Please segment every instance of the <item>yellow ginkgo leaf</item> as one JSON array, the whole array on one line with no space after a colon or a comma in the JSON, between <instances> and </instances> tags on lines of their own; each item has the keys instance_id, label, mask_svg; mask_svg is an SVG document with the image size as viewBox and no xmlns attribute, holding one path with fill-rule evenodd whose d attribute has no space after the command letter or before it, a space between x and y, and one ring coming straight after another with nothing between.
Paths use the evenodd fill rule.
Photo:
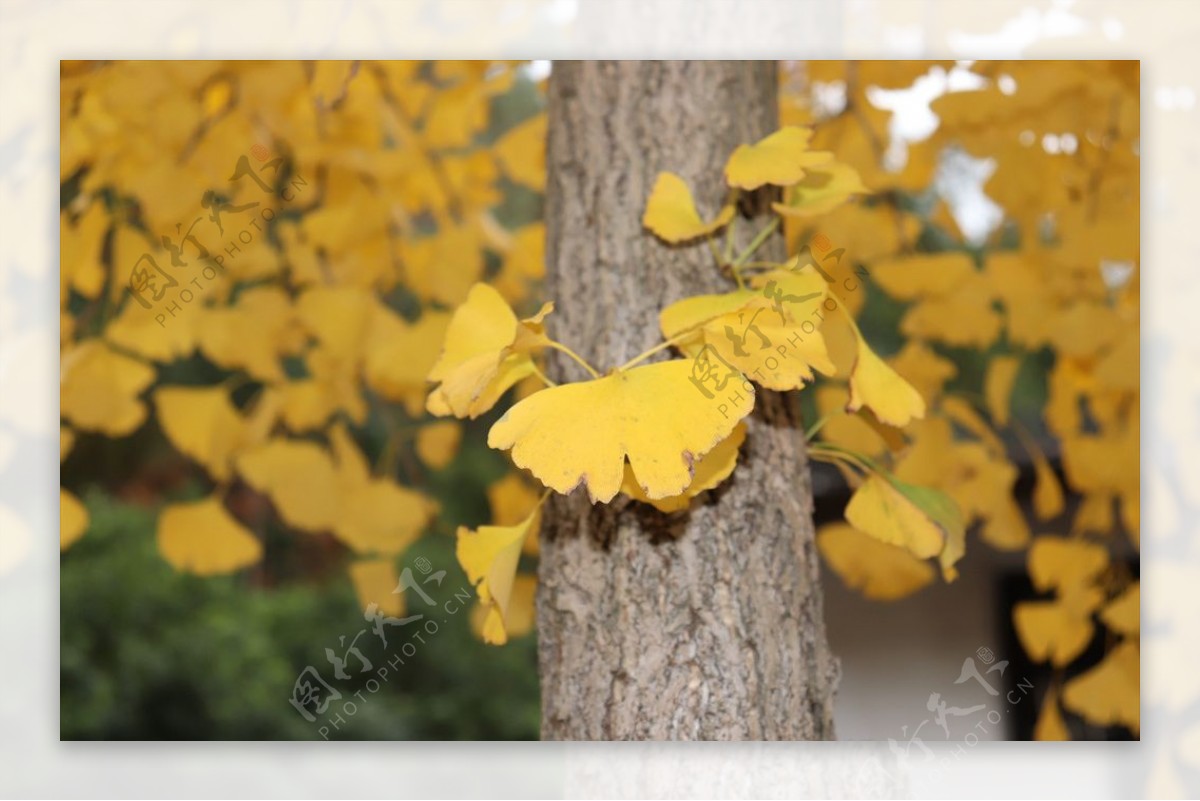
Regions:
<instances>
[{"instance_id":1,"label":"yellow ginkgo leaf","mask_svg":"<svg viewBox=\"0 0 1200 801\"><path fill-rule=\"evenodd\" d=\"M352 286L318 286L306 290L296 302L295 311L297 319L304 328L318 340L335 359L356 363L362 356L377 303L373 295L364 289Z\"/></svg>"},{"instance_id":2,"label":"yellow ginkgo leaf","mask_svg":"<svg viewBox=\"0 0 1200 801\"><path fill-rule=\"evenodd\" d=\"M944 296L958 286L975 271L971 255L963 251L946 251L937 253L906 254L872 263L870 273L872 282L878 284L890 297L903 301L914 301L922 298Z\"/></svg>"},{"instance_id":3,"label":"yellow ginkgo leaf","mask_svg":"<svg viewBox=\"0 0 1200 801\"><path fill-rule=\"evenodd\" d=\"M845 510L845 517L851 524L882 542L903 548L919 558L925 559L938 555L944 546L945 534L916 507L906 501L897 489L887 479L871 474L854 493Z\"/></svg>"},{"instance_id":4,"label":"yellow ginkgo leaf","mask_svg":"<svg viewBox=\"0 0 1200 801\"><path fill-rule=\"evenodd\" d=\"M984 393L989 412L996 425L1003 426L1008 425L1010 406L1010 400L1015 379L1021 363L1019 358L1014 356L996 356L989 362L984 381Z\"/></svg>"},{"instance_id":5,"label":"yellow ginkgo leaf","mask_svg":"<svg viewBox=\"0 0 1200 801\"><path fill-rule=\"evenodd\" d=\"M942 357L924 343L909 339L900 352L890 358L889 363L898 374L915 388L921 397L931 402L940 395L946 382L957 375L957 368L954 362Z\"/></svg>"},{"instance_id":6,"label":"yellow ginkgo leaf","mask_svg":"<svg viewBox=\"0 0 1200 801\"><path fill-rule=\"evenodd\" d=\"M545 146L548 118L545 113L541 113L515 126L500 137L494 145L496 156L502 168L509 178L516 182L538 191L544 189L546 180Z\"/></svg>"},{"instance_id":7,"label":"yellow ginkgo leaf","mask_svg":"<svg viewBox=\"0 0 1200 801\"><path fill-rule=\"evenodd\" d=\"M1072 739L1059 708L1058 691L1054 686L1047 691L1034 731L1034 739L1040 741L1066 741Z\"/></svg>"},{"instance_id":8,"label":"yellow ginkgo leaf","mask_svg":"<svg viewBox=\"0 0 1200 801\"><path fill-rule=\"evenodd\" d=\"M1101 609L1099 616L1104 625L1111 630L1121 634L1132 635L1137 633L1140 629L1140 583L1136 582Z\"/></svg>"},{"instance_id":9,"label":"yellow ginkgo leaf","mask_svg":"<svg viewBox=\"0 0 1200 801\"><path fill-rule=\"evenodd\" d=\"M243 452L236 457L235 464L237 471L248 484L271 498L284 522L304 531L317 532L330 530L338 522L339 506L336 470L328 452L316 443L275 438L262 445Z\"/></svg>"},{"instance_id":10,"label":"yellow ginkgo leaf","mask_svg":"<svg viewBox=\"0 0 1200 801\"><path fill-rule=\"evenodd\" d=\"M887 203L873 206L853 205L841 207L822 217L820 221L820 232L832 241L853 243L855 260L870 264L873 277L877 261L907 249L907 245L916 241L922 229L922 221L914 214L898 214L898 209ZM801 220L784 220L786 231L801 235L807 228ZM849 277L856 272L852 268L844 270L839 280Z\"/></svg>"},{"instance_id":11,"label":"yellow ginkgo leaf","mask_svg":"<svg viewBox=\"0 0 1200 801\"><path fill-rule=\"evenodd\" d=\"M506 633L510 638L524 636L532 631L536 620L536 600L537 580L535 575L518 574L514 583L504 621Z\"/></svg>"},{"instance_id":12,"label":"yellow ginkgo leaf","mask_svg":"<svg viewBox=\"0 0 1200 801\"><path fill-rule=\"evenodd\" d=\"M461 526L457 532L456 557L471 582L475 587L481 604L488 608L487 619L483 626L485 641L494 644L503 644L506 640L506 624L512 599L517 567L524 542L533 520L533 515L515 526L482 526L473 531Z\"/></svg>"},{"instance_id":13,"label":"yellow ginkgo leaf","mask_svg":"<svg viewBox=\"0 0 1200 801\"><path fill-rule=\"evenodd\" d=\"M502 645L507 643L508 637L504 627L503 619L498 610L488 604L478 602L471 608L469 620L473 633L484 642L493 645Z\"/></svg>"},{"instance_id":14,"label":"yellow ginkgo leaf","mask_svg":"<svg viewBox=\"0 0 1200 801\"><path fill-rule=\"evenodd\" d=\"M231 470L231 456L244 444L245 430L243 418L230 400L228 390L222 386L207 387L162 387L153 394L160 424L171 443L181 452L199 462L215 481L223 481L229 477Z\"/></svg>"},{"instance_id":15,"label":"yellow ginkgo leaf","mask_svg":"<svg viewBox=\"0 0 1200 801\"><path fill-rule=\"evenodd\" d=\"M1003 327L1003 318L993 307L993 297L986 278L981 274L973 272L948 295L925 298L909 306L901 322L901 331L906 337L940 341L952 346L969 347L984 350L996 339Z\"/></svg>"},{"instance_id":16,"label":"yellow ginkgo leaf","mask_svg":"<svg viewBox=\"0 0 1200 801\"><path fill-rule=\"evenodd\" d=\"M362 485L371 482L371 469L366 457L352 437L344 424L338 423L329 430L328 434L332 451L337 468L339 485L346 486Z\"/></svg>"},{"instance_id":17,"label":"yellow ginkgo leaf","mask_svg":"<svg viewBox=\"0 0 1200 801\"><path fill-rule=\"evenodd\" d=\"M397 588L398 579L393 560L389 558L378 558L355 561L349 567L349 572L360 607L365 611L372 603L385 615L398 618L403 617L405 612L405 595L393 591Z\"/></svg>"},{"instance_id":18,"label":"yellow ginkgo leaf","mask_svg":"<svg viewBox=\"0 0 1200 801\"><path fill-rule=\"evenodd\" d=\"M1058 312L1049 330L1051 343L1059 353L1072 358L1089 358L1111 346L1120 334L1121 328L1117 313L1106 305L1083 301L1078 301L1067 306Z\"/></svg>"},{"instance_id":19,"label":"yellow ginkgo leaf","mask_svg":"<svg viewBox=\"0 0 1200 801\"><path fill-rule=\"evenodd\" d=\"M75 432L69 427L60 425L60 461L65 460L73 448L75 440Z\"/></svg>"},{"instance_id":20,"label":"yellow ginkgo leaf","mask_svg":"<svg viewBox=\"0 0 1200 801\"><path fill-rule=\"evenodd\" d=\"M431 94L431 105L422 134L429 147L437 149L460 148L469 145L473 136L487 124L486 96L477 85L468 83L442 89Z\"/></svg>"},{"instance_id":21,"label":"yellow ginkgo leaf","mask_svg":"<svg viewBox=\"0 0 1200 801\"><path fill-rule=\"evenodd\" d=\"M1081 536L1090 532L1106 535L1112 531L1114 524L1113 496L1105 492L1093 492L1087 494L1077 508L1072 522L1071 534Z\"/></svg>"},{"instance_id":22,"label":"yellow ginkgo leaf","mask_svg":"<svg viewBox=\"0 0 1200 801\"><path fill-rule=\"evenodd\" d=\"M216 496L195 502L172 504L164 508L159 518L157 532L158 548L164 559L178 570L199 575L213 575L229 573L258 562L262 555L262 545L256 537L229 514Z\"/></svg>"},{"instance_id":23,"label":"yellow ginkgo leaf","mask_svg":"<svg viewBox=\"0 0 1200 801\"><path fill-rule=\"evenodd\" d=\"M282 401L280 394L275 387L265 387L247 406L243 415L244 427L243 447L249 447L256 446L266 441L269 437L280 417Z\"/></svg>"},{"instance_id":24,"label":"yellow ginkgo leaf","mask_svg":"<svg viewBox=\"0 0 1200 801\"><path fill-rule=\"evenodd\" d=\"M1085 586L1109 566L1109 554L1107 549L1101 545L1082 540L1051 536L1040 536L1034 540L1028 555L1028 567L1030 579L1037 590L1043 592L1053 589L1064 591Z\"/></svg>"},{"instance_id":25,"label":"yellow ginkgo leaf","mask_svg":"<svg viewBox=\"0 0 1200 801\"><path fill-rule=\"evenodd\" d=\"M1018 474L1016 467L1001 455L995 453L981 443L956 440L950 434L948 439L940 441L947 448L946 459L943 467L948 473L935 483L945 482L948 493L952 495L969 518L976 519L987 519L998 514L1007 514L1005 507L1013 504L1012 489ZM944 431L949 432L950 414L941 418L947 425ZM939 442L934 440L930 444L935 446Z\"/></svg>"},{"instance_id":26,"label":"yellow ginkgo leaf","mask_svg":"<svg viewBox=\"0 0 1200 801\"><path fill-rule=\"evenodd\" d=\"M77 497L68 491L60 487L60 550L65 551L83 536L89 526L89 515L87 509Z\"/></svg>"},{"instance_id":27,"label":"yellow ginkgo leaf","mask_svg":"<svg viewBox=\"0 0 1200 801\"><path fill-rule=\"evenodd\" d=\"M94 199L75 225L70 224L67 214L63 213L60 229L60 260L63 285L68 285L87 298L95 298L103 288L105 277L105 269L102 259L102 249L111 224L111 215L103 202Z\"/></svg>"},{"instance_id":28,"label":"yellow ginkgo leaf","mask_svg":"<svg viewBox=\"0 0 1200 801\"><path fill-rule=\"evenodd\" d=\"M216 364L229 370L244 369L254 378L264 381L279 381L285 377L279 359L295 345L293 313L289 296L279 287L261 286L249 289L239 295L235 304L228 307L205 310L196 328L200 350Z\"/></svg>"},{"instance_id":29,"label":"yellow ginkgo leaf","mask_svg":"<svg viewBox=\"0 0 1200 801\"><path fill-rule=\"evenodd\" d=\"M138 428L146 417L146 407L137 396L154 381L155 370L142 362L119 353L100 341L93 339L81 343L63 353L61 363L60 409L62 415L77 429L100 432L110 436L123 436Z\"/></svg>"},{"instance_id":30,"label":"yellow ginkgo leaf","mask_svg":"<svg viewBox=\"0 0 1200 801\"><path fill-rule=\"evenodd\" d=\"M298 431L322 427L329 415L341 409L354 424L361 425L366 421L367 405L362 389L356 364L351 361L340 359L326 350L322 344L307 351L307 367L310 377L286 385L281 397L283 417L292 429ZM302 394L296 393L302 388Z\"/></svg>"},{"instance_id":31,"label":"yellow ginkgo leaf","mask_svg":"<svg viewBox=\"0 0 1200 801\"><path fill-rule=\"evenodd\" d=\"M453 419L426 424L419 429L416 436L416 451L422 462L433 469L441 469L451 462L457 453L462 437L462 425Z\"/></svg>"},{"instance_id":32,"label":"yellow ginkgo leaf","mask_svg":"<svg viewBox=\"0 0 1200 801\"><path fill-rule=\"evenodd\" d=\"M336 171L331 173L325 183L323 202L315 208L308 208L299 223L305 241L332 258L327 262L328 272L341 278L350 277L343 270L343 261L357 247L376 238L386 230L389 210L383 205L374 202L373 191L346 171Z\"/></svg>"},{"instance_id":33,"label":"yellow ginkgo leaf","mask_svg":"<svg viewBox=\"0 0 1200 801\"><path fill-rule=\"evenodd\" d=\"M786 217L804 218L826 213L845 202L853 195L870 192L862 183L857 172L849 165L834 161L810 167L801 180L785 190L785 202L772 204L773 210Z\"/></svg>"},{"instance_id":34,"label":"yellow ginkgo leaf","mask_svg":"<svg viewBox=\"0 0 1200 801\"><path fill-rule=\"evenodd\" d=\"M925 413L925 401L913 386L907 382L869 347L857 326L852 324L857 339L856 356L849 379L850 396L847 411L854 412L865 406L869 407L880 421L895 427L904 427L914 419L922 418ZM845 319L850 320L849 316L844 314Z\"/></svg>"},{"instance_id":35,"label":"yellow ginkgo leaf","mask_svg":"<svg viewBox=\"0 0 1200 801\"><path fill-rule=\"evenodd\" d=\"M727 293L690 296L667 306L659 313L660 328L665 338L678 341L685 346L690 341L703 339L703 327L728 316L752 309L766 309L770 302L762 293L749 289L740 289ZM687 333L693 331L693 336L684 339Z\"/></svg>"},{"instance_id":36,"label":"yellow ginkgo leaf","mask_svg":"<svg viewBox=\"0 0 1200 801\"><path fill-rule=\"evenodd\" d=\"M1063 706L1098 726L1122 724L1137 732L1140 727L1140 652L1138 644L1127 640L1117 645L1099 665L1067 682L1063 691Z\"/></svg>"},{"instance_id":37,"label":"yellow ginkgo leaf","mask_svg":"<svg viewBox=\"0 0 1200 801\"><path fill-rule=\"evenodd\" d=\"M1078 656L1087 646L1094 634L1094 626L1088 614L1061 600L1048 601L1033 601L1017 603L1012 610L1014 627L1025 651L1036 662L1049 661L1056 666L1066 665Z\"/></svg>"},{"instance_id":38,"label":"yellow ginkgo leaf","mask_svg":"<svg viewBox=\"0 0 1200 801\"><path fill-rule=\"evenodd\" d=\"M725 177L730 186L752 191L766 184L778 186L790 186L803 179L808 168L832 161L833 153L809 150L808 146L812 136L811 129L789 126L771 134L752 145L743 144L738 146L731 155L725 167Z\"/></svg>"},{"instance_id":39,"label":"yellow ginkgo leaf","mask_svg":"<svg viewBox=\"0 0 1200 801\"><path fill-rule=\"evenodd\" d=\"M682 178L672 173L663 172L658 175L645 209L642 222L645 227L667 243L676 244L711 234L723 227L733 218L736 209L731 205L724 206L712 221L706 223L700 216L689 188Z\"/></svg>"},{"instance_id":40,"label":"yellow ginkgo leaf","mask_svg":"<svg viewBox=\"0 0 1200 801\"><path fill-rule=\"evenodd\" d=\"M341 490L341 511L333 527L334 534L358 553L399 554L417 539L437 512L437 504L422 494L388 479L382 479L351 486L343 486Z\"/></svg>"},{"instance_id":41,"label":"yellow ginkgo leaf","mask_svg":"<svg viewBox=\"0 0 1200 801\"><path fill-rule=\"evenodd\" d=\"M627 462L621 491L639 501L651 504L660 511L667 513L679 511L688 507L692 498L704 491L715 488L731 475L736 467L739 450L746 437L746 425L740 422L730 436L723 440L696 463L694 478L683 494L658 499L649 498L639 483L630 466Z\"/></svg>"},{"instance_id":42,"label":"yellow ginkgo leaf","mask_svg":"<svg viewBox=\"0 0 1200 801\"><path fill-rule=\"evenodd\" d=\"M935 489L912 485L895 478L872 473L853 494L845 510L845 518L850 524L881 542L904 549L921 560L937 556L946 581L953 580L958 575L954 565L965 552L964 522L959 508L949 496Z\"/></svg>"},{"instance_id":43,"label":"yellow ginkgo leaf","mask_svg":"<svg viewBox=\"0 0 1200 801\"><path fill-rule=\"evenodd\" d=\"M523 477L523 473L514 471L488 486L487 493L492 519L492 524L496 526L514 526L533 514L533 519L523 549L526 554L537 556L539 552L539 540L540 518L538 514L540 496L535 487Z\"/></svg>"},{"instance_id":44,"label":"yellow ginkgo leaf","mask_svg":"<svg viewBox=\"0 0 1200 801\"><path fill-rule=\"evenodd\" d=\"M821 440L851 451L874 457L880 456L889 449L889 443L883 436L884 430L896 430L869 420L874 416L864 409L855 414L845 414L844 409L848 396L846 387L827 384L817 388L816 400L818 420L825 420L818 431Z\"/></svg>"},{"instance_id":45,"label":"yellow ginkgo leaf","mask_svg":"<svg viewBox=\"0 0 1200 801\"><path fill-rule=\"evenodd\" d=\"M169 362L189 355L195 350L197 321L203 317L197 314L188 314L160 321L156 318L159 314L156 309L147 309L135 302L127 302L116 318L105 328L104 336L107 341L141 357L158 362Z\"/></svg>"},{"instance_id":46,"label":"yellow ginkgo leaf","mask_svg":"<svg viewBox=\"0 0 1200 801\"><path fill-rule=\"evenodd\" d=\"M880 421L869 408L864 408L857 411L854 416L864 422L868 427L886 446L888 450L895 453L905 449L909 443L905 436L897 429ZM840 404L843 408L845 403Z\"/></svg>"},{"instance_id":47,"label":"yellow ginkgo leaf","mask_svg":"<svg viewBox=\"0 0 1200 801\"><path fill-rule=\"evenodd\" d=\"M1016 551L1027 547L1032 535L1024 513L1017 501L1009 495L993 506L982 512L983 524L979 537L997 550Z\"/></svg>"},{"instance_id":48,"label":"yellow ginkgo leaf","mask_svg":"<svg viewBox=\"0 0 1200 801\"><path fill-rule=\"evenodd\" d=\"M335 535L358 553L399 554L418 538L437 512L437 504L416 490L402 486L388 478L373 478L365 457L343 426L338 425L329 432L336 463L339 512L332 528Z\"/></svg>"},{"instance_id":49,"label":"yellow ginkgo leaf","mask_svg":"<svg viewBox=\"0 0 1200 801\"><path fill-rule=\"evenodd\" d=\"M422 299L452 306L462 303L473 285L480 279L485 267L483 248L485 243L479 226L469 222L460 224L446 222L430 235L417 239L404 240L402 254L408 286Z\"/></svg>"},{"instance_id":50,"label":"yellow ginkgo leaf","mask_svg":"<svg viewBox=\"0 0 1200 801\"><path fill-rule=\"evenodd\" d=\"M506 254L498 272L488 280L510 304L515 306L523 303L533 295L537 282L542 276L531 278L525 271L533 267L533 257L518 250L518 244L513 242L519 232L511 235L488 215L488 229L495 231L494 247ZM544 252L537 254L538 264L544 264ZM527 240L529 235L522 235L522 240Z\"/></svg>"},{"instance_id":51,"label":"yellow ginkgo leaf","mask_svg":"<svg viewBox=\"0 0 1200 801\"><path fill-rule=\"evenodd\" d=\"M442 157L441 165L447 186L462 207L482 209L500 204L503 199L499 186L499 167L493 153L486 149L477 149L471 152L459 155L446 155ZM496 246L509 235L491 217L490 212L484 211L479 216L479 229L489 246Z\"/></svg>"},{"instance_id":52,"label":"yellow ginkgo leaf","mask_svg":"<svg viewBox=\"0 0 1200 801\"><path fill-rule=\"evenodd\" d=\"M481 356L497 354L514 341L517 331L518 319L501 295L489 285L480 283L471 288L465 302L455 310L446 332L441 352L428 375L430 381L443 381L463 364Z\"/></svg>"},{"instance_id":53,"label":"yellow ginkgo leaf","mask_svg":"<svg viewBox=\"0 0 1200 801\"><path fill-rule=\"evenodd\" d=\"M426 309L417 321L408 323L390 311L377 311L373 318L373 328L366 347L365 378L367 385L388 400L403 402L410 416L419 417L424 409L427 387L427 376L439 357L451 318L450 314Z\"/></svg>"},{"instance_id":54,"label":"yellow ginkgo leaf","mask_svg":"<svg viewBox=\"0 0 1200 801\"><path fill-rule=\"evenodd\" d=\"M1140 390L1139 379L1140 353L1141 337L1133 335L1127 335L1117 340L1109 352L1098 361L1095 370L1095 376L1098 383L1116 390L1136 393Z\"/></svg>"},{"instance_id":55,"label":"yellow ginkgo leaf","mask_svg":"<svg viewBox=\"0 0 1200 801\"><path fill-rule=\"evenodd\" d=\"M1064 496L1062 486L1055 472L1044 455L1039 452L1033 455L1036 480L1033 495L1033 505L1037 517L1042 520L1054 518L1064 510Z\"/></svg>"},{"instance_id":56,"label":"yellow ginkgo leaf","mask_svg":"<svg viewBox=\"0 0 1200 801\"><path fill-rule=\"evenodd\" d=\"M530 280L538 280L545 276L545 225L542 221L527 225L512 232L512 243L505 256L503 268L506 273Z\"/></svg>"},{"instance_id":57,"label":"yellow ginkgo leaf","mask_svg":"<svg viewBox=\"0 0 1200 801\"><path fill-rule=\"evenodd\" d=\"M312 378L283 382L277 386L281 400L281 416L288 429L298 433L321 428L337 408L336 399L328 386L322 382Z\"/></svg>"},{"instance_id":58,"label":"yellow ginkgo leaf","mask_svg":"<svg viewBox=\"0 0 1200 801\"><path fill-rule=\"evenodd\" d=\"M830 376L836 369L827 351L821 330L819 311L828 286L814 271L775 270L760 277L761 289L741 289L721 294L693 296L669 305L660 314L660 324L664 337L673 341L685 353L697 359L697 368L703 360L723 379L735 371L766 388L783 391L801 388L814 379L814 370Z\"/></svg>"},{"instance_id":59,"label":"yellow ginkgo leaf","mask_svg":"<svg viewBox=\"0 0 1200 801\"><path fill-rule=\"evenodd\" d=\"M1005 447L1002 441L993 429L971 403L959 395L946 395L941 401L940 410L945 417L973 434L986 445L995 456L1002 457L1005 453Z\"/></svg>"},{"instance_id":60,"label":"yellow ginkgo leaf","mask_svg":"<svg viewBox=\"0 0 1200 801\"><path fill-rule=\"evenodd\" d=\"M518 471L514 471L488 486L487 491L493 526L510 526L515 525L526 519L538 505L540 493Z\"/></svg>"},{"instance_id":61,"label":"yellow ginkgo leaf","mask_svg":"<svg viewBox=\"0 0 1200 801\"><path fill-rule=\"evenodd\" d=\"M894 473L901 480L919 485L947 487L947 477L960 472L960 460L951 425L945 418L936 416L914 422L906 431L913 442L897 463ZM969 519L972 510L963 507L963 515Z\"/></svg>"},{"instance_id":62,"label":"yellow ginkgo leaf","mask_svg":"<svg viewBox=\"0 0 1200 801\"><path fill-rule=\"evenodd\" d=\"M938 563L944 580L948 582L956 580L958 576L957 563L965 554L966 547L965 530L965 521L961 510L951 496L937 489L908 484L892 477L888 479L890 484L899 490L906 500L914 505L945 532L945 544L938 556Z\"/></svg>"},{"instance_id":63,"label":"yellow ginkgo leaf","mask_svg":"<svg viewBox=\"0 0 1200 801\"><path fill-rule=\"evenodd\" d=\"M535 601L537 585L536 577L519 573L514 581L506 617L502 618L495 607L477 603L471 610L470 621L473 632L485 642L498 645L506 643L510 638L523 636L532 631L535 621Z\"/></svg>"},{"instance_id":64,"label":"yellow ginkgo leaf","mask_svg":"<svg viewBox=\"0 0 1200 801\"><path fill-rule=\"evenodd\" d=\"M857 590L869 599L883 601L897 600L913 594L933 581L936 572L928 563L915 557L903 548L886 544L845 523L834 523L823 526L818 530L816 539L818 548L829 565L850 588Z\"/></svg>"},{"instance_id":65,"label":"yellow ginkgo leaf","mask_svg":"<svg viewBox=\"0 0 1200 801\"><path fill-rule=\"evenodd\" d=\"M487 284L476 284L471 289L464 304L456 310L448 326L441 355L430 371L428 379L439 384L430 393L427 405L429 411L438 415L449 413L461 418L476 417L491 408L503 393L532 372L531 352L546 343L542 321L553 308L549 303L533 318L518 320L501 295Z\"/></svg>"},{"instance_id":66,"label":"yellow ginkgo leaf","mask_svg":"<svg viewBox=\"0 0 1200 801\"><path fill-rule=\"evenodd\" d=\"M470 369L478 365L478 361L473 365L464 365L464 372L457 374L456 378L466 378L469 383L465 384L458 381L443 384L432 391L426 400L425 409L435 416L446 416L451 415L474 418L491 409L507 391L536 373L536 367L528 354L516 353L504 357L489 380L478 390L479 383L473 383L478 374L472 373ZM456 408L450 404L449 398L469 397L476 392L463 413L461 405ZM473 386L477 388L463 392L464 386Z\"/></svg>"},{"instance_id":67,"label":"yellow ginkgo leaf","mask_svg":"<svg viewBox=\"0 0 1200 801\"><path fill-rule=\"evenodd\" d=\"M515 404L490 430L487 444L494 449L510 449L513 462L529 471L545 485L564 495L584 484L593 503L610 501L621 488L626 457L647 497L657 499L680 494L691 483L696 462L732 433L734 426L753 409L754 393L749 383L725 399L704 394L693 382L693 366L690 361L674 360L615 371L599 379L557 386L537 393Z\"/></svg>"},{"instance_id":68,"label":"yellow ginkgo leaf","mask_svg":"<svg viewBox=\"0 0 1200 801\"><path fill-rule=\"evenodd\" d=\"M1073 488L1088 493L1100 491L1114 494L1138 489L1139 474L1135 466L1140 456L1139 429L1137 425L1119 425L1110 424L1104 432L1096 435L1080 434L1069 435L1062 438L1062 455L1064 471ZM1091 408L1099 413L1101 399L1093 395Z\"/></svg>"}]
</instances>

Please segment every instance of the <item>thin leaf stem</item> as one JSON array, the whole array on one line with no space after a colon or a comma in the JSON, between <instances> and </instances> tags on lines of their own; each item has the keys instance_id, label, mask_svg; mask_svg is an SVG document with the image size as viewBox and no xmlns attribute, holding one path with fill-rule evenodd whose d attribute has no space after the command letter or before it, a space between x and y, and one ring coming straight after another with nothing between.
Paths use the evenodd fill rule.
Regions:
<instances>
[{"instance_id":1,"label":"thin leaf stem","mask_svg":"<svg viewBox=\"0 0 1200 801\"><path fill-rule=\"evenodd\" d=\"M643 361L653 355L681 341L690 335L696 330L704 325L709 320L705 320L695 325L689 327L678 332L673 336L665 340L636 356L618 368L618 370L625 370Z\"/></svg>"},{"instance_id":2,"label":"thin leaf stem","mask_svg":"<svg viewBox=\"0 0 1200 801\"><path fill-rule=\"evenodd\" d=\"M567 346L553 340L548 340L548 346L567 355L580 365L594 378L601 378L600 373L585 360Z\"/></svg>"},{"instance_id":3,"label":"thin leaf stem","mask_svg":"<svg viewBox=\"0 0 1200 801\"><path fill-rule=\"evenodd\" d=\"M779 227L780 217L776 217L763 227L749 244L737 257L731 265L735 270L747 262L750 258L775 230Z\"/></svg>"},{"instance_id":4,"label":"thin leaf stem","mask_svg":"<svg viewBox=\"0 0 1200 801\"><path fill-rule=\"evenodd\" d=\"M550 379L538 368L536 364L532 364L531 366L535 375L547 385L547 387L554 387L558 386L558 383Z\"/></svg>"},{"instance_id":5,"label":"thin leaf stem","mask_svg":"<svg viewBox=\"0 0 1200 801\"><path fill-rule=\"evenodd\" d=\"M833 416L833 414L828 414L819 418L805 433L806 441L811 442L815 436L821 429Z\"/></svg>"}]
</instances>

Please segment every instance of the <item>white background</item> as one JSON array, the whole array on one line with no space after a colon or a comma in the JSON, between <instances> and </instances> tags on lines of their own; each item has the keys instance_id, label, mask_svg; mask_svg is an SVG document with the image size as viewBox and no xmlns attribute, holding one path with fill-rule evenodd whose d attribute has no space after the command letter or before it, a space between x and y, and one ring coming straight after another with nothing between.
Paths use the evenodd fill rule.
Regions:
<instances>
[{"instance_id":1,"label":"white background","mask_svg":"<svg viewBox=\"0 0 1200 801\"><path fill-rule=\"evenodd\" d=\"M983 2L939 0L829 2L588 0L413 2L72 2L0 0L0 466L0 604L0 792L14 795L156 797L250 796L735 797L1196 797L1200 788L1200 626L1195 619L1200 572L1197 519L1200 508L1200 258L1197 133L1200 2ZM1141 58L1143 62L1143 517L1143 741L1139 743L984 743L942 763L898 765L884 743L748 744L454 744L450 743L140 744L58 742L58 606L57 465L58 59L107 57L436 58L686 57L827 58Z\"/></svg>"}]
</instances>

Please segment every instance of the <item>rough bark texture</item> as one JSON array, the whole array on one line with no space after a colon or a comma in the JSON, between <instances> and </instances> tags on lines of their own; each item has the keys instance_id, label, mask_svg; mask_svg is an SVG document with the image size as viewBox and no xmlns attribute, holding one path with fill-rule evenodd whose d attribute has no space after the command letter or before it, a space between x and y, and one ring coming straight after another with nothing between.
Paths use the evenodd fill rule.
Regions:
<instances>
[{"instance_id":1,"label":"rough bark texture","mask_svg":"<svg viewBox=\"0 0 1200 801\"><path fill-rule=\"evenodd\" d=\"M781 395L760 391L739 467L726 484L695 502L689 512L668 516L619 496L610 506L591 506L584 491L551 501L543 527L537 608L544 739L830 739L837 666L826 641L814 538L809 470L797 412ZM646 233L639 220L658 171L676 171L692 186L703 216L712 214L725 194L721 168L735 145L763 137L777 126L775 66L773 62L556 62L550 81L547 198L548 294L557 304L550 331L602 370L618 365L660 341L656 316L663 307L688 295L732 289L705 246L667 247ZM578 366L558 357L550 366L561 378L581 379ZM743 243L763 224L742 219L738 228ZM782 243L768 243L778 256Z\"/></svg>"}]
</instances>

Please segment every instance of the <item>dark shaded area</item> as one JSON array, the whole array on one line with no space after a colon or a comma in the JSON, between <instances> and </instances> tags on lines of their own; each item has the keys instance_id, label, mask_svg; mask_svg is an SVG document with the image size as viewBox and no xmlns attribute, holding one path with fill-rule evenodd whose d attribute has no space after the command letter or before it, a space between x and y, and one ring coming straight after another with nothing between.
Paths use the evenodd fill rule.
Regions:
<instances>
[{"instance_id":1,"label":"dark shaded area","mask_svg":"<svg viewBox=\"0 0 1200 801\"><path fill-rule=\"evenodd\" d=\"M1034 600L1051 600L1054 596L1037 592L1025 572L1011 572L1001 579L999 591L1005 613L999 623L1005 656L1010 660L1010 669L1005 672L1005 691L1022 692L1016 686L1019 679L1032 683L1036 704L1017 704L1009 717L1010 739L1028 741L1035 740L1034 731L1047 691L1057 683L1060 688L1060 707L1061 703L1061 686L1071 679L1096 667L1111 649L1104 627L1097 621L1094 635L1085 650L1065 668L1056 669L1049 663L1036 663L1030 660L1021 645L1012 621L1011 610L1016 603ZM1123 726L1100 726L1092 724L1063 708L1062 713L1064 722L1073 740L1107 740L1126 741L1139 739ZM1139 575L1139 561L1127 560L1124 565L1136 579Z\"/></svg>"},{"instance_id":2,"label":"dark shaded area","mask_svg":"<svg viewBox=\"0 0 1200 801\"><path fill-rule=\"evenodd\" d=\"M532 634L500 648L483 645L469 630L469 605L447 619L371 693L366 681L376 673L358 673L358 661L347 662L348 681L335 681L323 650L368 628L357 644L377 669L396 657L405 638L391 636L386 650L365 623L344 572L317 584L294 582L268 589L252 585L246 576L206 578L180 575L161 559L155 545L153 513L91 492L85 497L93 522L88 534L61 558L61 739L188 740L320 739L321 719L309 723L289 703L295 679L306 666L314 665L343 695L330 706L326 718L340 712L345 720L338 731L330 727L329 739L536 739L539 719L535 643ZM448 573L441 586L424 585L440 608L468 583L453 558L453 538L435 535L415 544L405 556L406 565L422 556ZM408 614L420 612L425 603L410 593ZM357 705L353 716L342 708L346 700Z\"/></svg>"}]
</instances>

